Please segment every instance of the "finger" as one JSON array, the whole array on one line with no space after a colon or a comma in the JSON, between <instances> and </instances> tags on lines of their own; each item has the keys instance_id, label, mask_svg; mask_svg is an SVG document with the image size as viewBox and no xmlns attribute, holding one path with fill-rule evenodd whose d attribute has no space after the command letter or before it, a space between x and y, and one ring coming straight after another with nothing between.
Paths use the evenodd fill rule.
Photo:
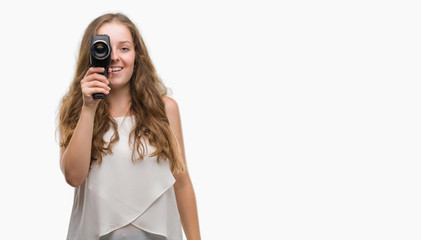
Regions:
<instances>
[{"instance_id":1,"label":"finger","mask_svg":"<svg viewBox=\"0 0 421 240\"><path fill-rule=\"evenodd\" d=\"M93 67L89 68L84 77L84 78L94 75L103 75L103 74L105 70L104 68L100 67Z\"/></svg>"},{"instance_id":2,"label":"finger","mask_svg":"<svg viewBox=\"0 0 421 240\"><path fill-rule=\"evenodd\" d=\"M105 76L101 74L96 73L91 76L94 76L95 80L101 81L102 82L107 85L109 84L109 82L106 76Z\"/></svg>"},{"instance_id":3,"label":"finger","mask_svg":"<svg viewBox=\"0 0 421 240\"><path fill-rule=\"evenodd\" d=\"M94 87L92 88L87 88L83 90L82 91L83 95L90 97L95 93L102 93L106 95L110 94L108 93L110 92L104 89L105 88Z\"/></svg>"},{"instance_id":4,"label":"finger","mask_svg":"<svg viewBox=\"0 0 421 240\"><path fill-rule=\"evenodd\" d=\"M108 79L106 80L111 79L112 75L112 70L110 67L109 69L107 78Z\"/></svg>"},{"instance_id":5,"label":"finger","mask_svg":"<svg viewBox=\"0 0 421 240\"><path fill-rule=\"evenodd\" d=\"M86 75L86 76L94 73L103 73L105 70L105 68L101 67L90 67L87 72Z\"/></svg>"},{"instance_id":6,"label":"finger","mask_svg":"<svg viewBox=\"0 0 421 240\"><path fill-rule=\"evenodd\" d=\"M95 74L92 74L88 76L87 76L83 79L82 79L81 83L87 82L98 81L102 82L107 85L109 84L109 82L107 78L103 75L97 73L93 73Z\"/></svg>"},{"instance_id":7,"label":"finger","mask_svg":"<svg viewBox=\"0 0 421 240\"><path fill-rule=\"evenodd\" d=\"M91 81L89 82L84 82L81 87L83 88L81 89L92 88L102 88L106 90L106 91L110 91L111 89L108 85L103 83L104 82L96 81Z\"/></svg>"}]
</instances>

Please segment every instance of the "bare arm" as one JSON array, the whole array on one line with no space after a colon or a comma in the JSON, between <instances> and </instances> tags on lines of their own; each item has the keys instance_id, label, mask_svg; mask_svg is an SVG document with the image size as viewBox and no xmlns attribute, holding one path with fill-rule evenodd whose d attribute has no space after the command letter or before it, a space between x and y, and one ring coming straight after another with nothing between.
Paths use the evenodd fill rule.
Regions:
<instances>
[{"instance_id":1,"label":"bare arm","mask_svg":"<svg viewBox=\"0 0 421 240\"><path fill-rule=\"evenodd\" d=\"M60 166L63 173L68 184L74 187L76 187L83 183L88 175L90 165L93 129L94 119L97 106L100 100L91 98L93 93L102 93L107 94L109 93L108 80L103 76L97 73L105 71L100 68L90 68L85 77L81 82L82 93L84 102L79 119L71 139L67 147L66 148L62 147L60 157Z\"/></svg>"},{"instance_id":2,"label":"bare arm","mask_svg":"<svg viewBox=\"0 0 421 240\"><path fill-rule=\"evenodd\" d=\"M182 154L182 156L186 169L185 173L182 175L173 175L176 179L176 183L174 184L174 188L176 196L178 208L180 215L181 221L187 240L199 240L201 239L200 235L199 224L196 200L194 191L192 183L189 174L187 170L187 166L185 158L184 145L182 133L181 122L178 106L176 102L172 99L168 97L164 97L165 107L172 131L173 131L180 147Z\"/></svg>"},{"instance_id":3,"label":"bare arm","mask_svg":"<svg viewBox=\"0 0 421 240\"><path fill-rule=\"evenodd\" d=\"M60 166L68 184L74 187L76 187L83 183L86 178L88 174L90 164L91 154L91 149L93 129L95 109L82 109L80 117L75 130L67 148L65 149L62 147L61 151Z\"/></svg>"}]
</instances>

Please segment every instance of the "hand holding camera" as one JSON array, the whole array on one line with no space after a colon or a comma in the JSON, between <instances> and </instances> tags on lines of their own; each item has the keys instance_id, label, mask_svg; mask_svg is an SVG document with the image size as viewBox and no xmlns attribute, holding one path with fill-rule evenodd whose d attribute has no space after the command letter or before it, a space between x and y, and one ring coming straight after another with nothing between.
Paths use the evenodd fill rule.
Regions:
<instances>
[{"instance_id":1,"label":"hand holding camera","mask_svg":"<svg viewBox=\"0 0 421 240\"><path fill-rule=\"evenodd\" d=\"M90 67L85 76L82 80L81 83L81 87L83 96L84 104L88 106L95 105L97 104L93 104L99 101L93 101L96 99L93 94L103 94L104 96L108 94L111 89L108 86L109 82L108 79L102 74L106 71L104 68L98 67Z\"/></svg>"},{"instance_id":2,"label":"hand holding camera","mask_svg":"<svg viewBox=\"0 0 421 240\"><path fill-rule=\"evenodd\" d=\"M105 99L106 95L109 93L110 89L108 86L109 82L107 78L108 74L108 67L111 61L111 52L110 39L108 35L96 35L92 37L90 53L90 62L92 67L88 70L81 82L81 86L85 105L94 105L94 99Z\"/></svg>"}]
</instances>

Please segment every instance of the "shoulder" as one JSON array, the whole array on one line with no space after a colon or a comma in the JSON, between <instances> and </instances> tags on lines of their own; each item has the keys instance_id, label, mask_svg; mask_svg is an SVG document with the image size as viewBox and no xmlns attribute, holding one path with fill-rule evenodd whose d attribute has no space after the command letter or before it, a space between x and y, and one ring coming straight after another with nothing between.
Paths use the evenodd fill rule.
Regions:
<instances>
[{"instance_id":1,"label":"shoulder","mask_svg":"<svg viewBox=\"0 0 421 240\"><path fill-rule=\"evenodd\" d=\"M181 129L181 122L180 115L177 102L173 99L167 96L164 96L163 99L165 105L165 109L166 115L168 119L170 125L173 129L175 128L176 130Z\"/></svg>"},{"instance_id":2,"label":"shoulder","mask_svg":"<svg viewBox=\"0 0 421 240\"><path fill-rule=\"evenodd\" d=\"M167 113L167 115L178 114L179 111L177 102L172 98L167 96L163 96L162 98L164 102L165 106L165 109Z\"/></svg>"}]
</instances>

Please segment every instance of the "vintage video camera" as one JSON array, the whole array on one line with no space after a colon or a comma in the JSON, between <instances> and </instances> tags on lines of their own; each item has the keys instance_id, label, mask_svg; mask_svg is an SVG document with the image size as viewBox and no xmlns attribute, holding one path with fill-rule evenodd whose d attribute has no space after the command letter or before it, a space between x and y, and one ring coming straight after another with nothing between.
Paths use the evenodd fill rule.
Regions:
<instances>
[{"instance_id":1,"label":"vintage video camera","mask_svg":"<svg viewBox=\"0 0 421 240\"><path fill-rule=\"evenodd\" d=\"M110 65L111 59L111 53L112 49L110 43L110 38L109 36L104 34L105 35L94 35L92 38L91 46L90 51L90 62L93 67L101 67L105 68L105 72L100 73L106 77L108 76L108 66ZM102 93L96 93L92 95L94 99L105 99L106 95Z\"/></svg>"}]
</instances>

